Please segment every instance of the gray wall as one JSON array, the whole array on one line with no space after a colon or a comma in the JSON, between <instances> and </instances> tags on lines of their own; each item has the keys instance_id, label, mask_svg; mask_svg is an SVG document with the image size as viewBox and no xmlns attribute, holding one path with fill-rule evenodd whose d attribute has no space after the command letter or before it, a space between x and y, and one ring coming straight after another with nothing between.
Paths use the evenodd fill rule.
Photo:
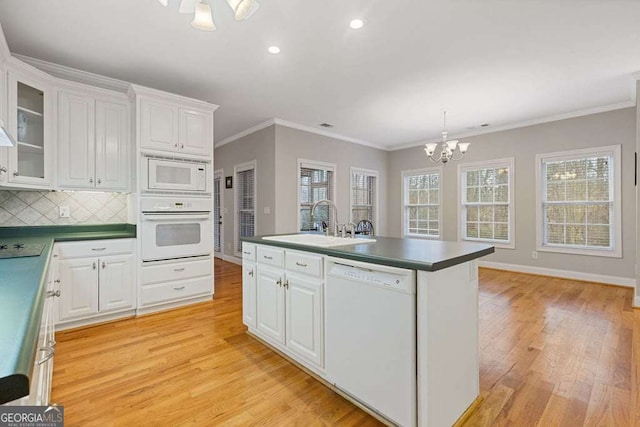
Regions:
<instances>
[{"instance_id":1,"label":"gray wall","mask_svg":"<svg viewBox=\"0 0 640 427\"><path fill-rule=\"evenodd\" d=\"M215 148L214 163L214 170L224 169L224 176L232 176L234 172L234 165L254 160L256 161L256 179L257 185L256 192L257 196L256 205L256 235L273 234L275 230L276 207L275 174L275 126L271 126L222 146ZM234 225L234 189L223 189L224 208L223 213L223 254L229 256L235 256L234 243L235 230ZM264 211L266 207L270 208L270 214L265 214ZM223 178L222 186L225 187Z\"/></svg>"},{"instance_id":2,"label":"gray wall","mask_svg":"<svg viewBox=\"0 0 640 427\"><path fill-rule=\"evenodd\" d=\"M496 249L496 253L484 259L488 261L631 278L635 277L634 267L636 255L636 222L634 178L634 153L636 145L636 108L618 110L472 137L462 139L471 144L468 154L460 163L511 157L515 158L515 249ZM618 144L622 145L622 201L623 259L539 252L539 259L532 259L532 251L536 250L535 219L535 154ZM402 192L401 171L427 167L434 165L426 159L422 146L390 152L388 204L391 208L388 213L389 235L400 237L402 232L401 215ZM442 190L443 240L456 240L458 219L457 208L457 162L443 166Z\"/></svg>"},{"instance_id":3,"label":"gray wall","mask_svg":"<svg viewBox=\"0 0 640 427\"><path fill-rule=\"evenodd\" d=\"M348 222L350 217L350 167L378 170L378 222L375 226L375 233L381 235L387 235L388 230L387 223L388 210L387 189L388 152L373 148L299 130L277 125L276 130L276 198L278 209L275 227L277 233L288 233L298 231L297 216L297 173L298 158L336 164L336 185L338 216L340 223Z\"/></svg>"}]
</instances>

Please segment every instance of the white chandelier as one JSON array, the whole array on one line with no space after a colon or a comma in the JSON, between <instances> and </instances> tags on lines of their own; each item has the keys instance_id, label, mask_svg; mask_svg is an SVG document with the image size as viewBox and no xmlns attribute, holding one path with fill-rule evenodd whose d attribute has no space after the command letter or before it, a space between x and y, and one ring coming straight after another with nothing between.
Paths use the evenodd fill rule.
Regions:
<instances>
[{"instance_id":1,"label":"white chandelier","mask_svg":"<svg viewBox=\"0 0 640 427\"><path fill-rule=\"evenodd\" d=\"M216 27L213 21L211 3L207 0L181 0L179 9L179 13L194 15L191 25L195 28L206 31L214 31ZM255 0L225 0L233 11L235 20L239 21L244 20L252 16L259 7L259 3ZM163 6L167 6L169 0L158 0Z\"/></svg>"},{"instance_id":2,"label":"white chandelier","mask_svg":"<svg viewBox=\"0 0 640 427\"><path fill-rule=\"evenodd\" d=\"M452 160L461 160L468 149L471 143L461 143L457 140L453 140L447 141L447 135L448 135L446 123L446 110L443 110L443 121L442 142L440 146L441 150L438 156L433 155L438 145L437 143L426 143L424 149L429 159L434 162L442 161L443 165ZM458 148L459 156L456 157L456 147Z\"/></svg>"}]
</instances>

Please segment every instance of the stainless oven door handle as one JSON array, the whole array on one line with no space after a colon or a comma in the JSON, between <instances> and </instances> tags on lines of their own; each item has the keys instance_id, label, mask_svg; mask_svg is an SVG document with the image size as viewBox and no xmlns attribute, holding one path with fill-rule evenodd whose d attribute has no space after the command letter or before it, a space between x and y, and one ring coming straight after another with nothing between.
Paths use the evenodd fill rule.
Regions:
<instances>
[{"instance_id":1,"label":"stainless oven door handle","mask_svg":"<svg viewBox=\"0 0 640 427\"><path fill-rule=\"evenodd\" d=\"M155 214L143 214L142 221L159 221L163 222L168 221L178 221L183 222L186 220L195 220L202 221L211 220L210 214L202 215L177 215L173 214L169 215Z\"/></svg>"}]
</instances>

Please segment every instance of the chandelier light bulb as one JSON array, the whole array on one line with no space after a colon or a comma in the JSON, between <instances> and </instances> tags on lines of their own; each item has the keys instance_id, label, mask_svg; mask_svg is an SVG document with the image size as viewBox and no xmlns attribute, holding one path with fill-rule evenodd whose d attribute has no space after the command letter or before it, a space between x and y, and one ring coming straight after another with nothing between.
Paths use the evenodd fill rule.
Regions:
<instances>
[{"instance_id":1,"label":"chandelier light bulb","mask_svg":"<svg viewBox=\"0 0 640 427\"><path fill-rule=\"evenodd\" d=\"M208 0L201 0L196 6L194 18L191 24L194 28L205 31L212 31L217 30L213 22L212 13L211 7Z\"/></svg>"}]
</instances>

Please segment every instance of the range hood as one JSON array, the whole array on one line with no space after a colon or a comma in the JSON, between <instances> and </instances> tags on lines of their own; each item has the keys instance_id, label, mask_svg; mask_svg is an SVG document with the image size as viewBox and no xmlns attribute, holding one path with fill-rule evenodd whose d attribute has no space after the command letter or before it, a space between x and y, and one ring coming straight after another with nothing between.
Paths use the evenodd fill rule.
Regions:
<instances>
[{"instance_id":1,"label":"range hood","mask_svg":"<svg viewBox=\"0 0 640 427\"><path fill-rule=\"evenodd\" d=\"M0 147L6 146L9 147L14 147L17 145L15 140L11 135L9 131L5 128L5 124L1 119L0 121Z\"/></svg>"}]
</instances>

